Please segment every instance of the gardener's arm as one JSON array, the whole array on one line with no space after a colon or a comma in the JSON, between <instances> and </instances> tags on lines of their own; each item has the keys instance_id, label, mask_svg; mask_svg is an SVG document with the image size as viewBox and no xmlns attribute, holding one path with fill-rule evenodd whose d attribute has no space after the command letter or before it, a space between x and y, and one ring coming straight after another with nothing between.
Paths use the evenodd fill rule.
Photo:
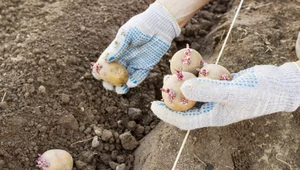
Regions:
<instances>
[{"instance_id":1,"label":"gardener's arm","mask_svg":"<svg viewBox=\"0 0 300 170\"><path fill-rule=\"evenodd\" d=\"M97 61L104 60L108 62L116 61L122 65L128 70L129 78L126 84L116 87L104 81L103 80L103 85L106 89L115 91L119 94L127 93L129 89L138 86L147 76L151 69L159 62L161 58L168 50L174 38L180 35L181 29L192 17L199 9L209 2L209 0L156 0L156 2L152 4L143 12L134 16L121 27L112 43L105 49ZM98 67L93 67L92 73L96 79L99 79L98 74L99 69L93 69Z\"/></svg>"},{"instance_id":2,"label":"gardener's arm","mask_svg":"<svg viewBox=\"0 0 300 170\"><path fill-rule=\"evenodd\" d=\"M197 11L210 1L211 0L185 0L187 1L181 0L177 1L171 0L156 0L156 2L157 2L164 6L173 16L176 20L178 24L181 28L192 18Z\"/></svg>"}]
</instances>

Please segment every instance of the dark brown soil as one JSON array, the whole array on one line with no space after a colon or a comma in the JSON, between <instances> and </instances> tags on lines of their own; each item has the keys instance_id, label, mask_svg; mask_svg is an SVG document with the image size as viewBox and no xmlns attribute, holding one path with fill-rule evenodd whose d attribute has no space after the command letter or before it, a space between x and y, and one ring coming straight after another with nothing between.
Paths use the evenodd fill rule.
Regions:
<instances>
[{"instance_id":1,"label":"dark brown soil","mask_svg":"<svg viewBox=\"0 0 300 170\"><path fill-rule=\"evenodd\" d=\"M213 0L194 16L182 31L181 35L175 39L168 52L140 86L121 96L104 89L101 82L94 79L90 72L89 61L95 61L112 40L120 27L131 17L145 10L153 0L135 0L129 1L109 0L0 0L0 99L6 94L0 106L0 170L26 170L37 169L34 162L39 154L54 148L67 150L74 157L74 170L110 170L124 164L128 170L133 168L134 157L133 152L140 145L135 141L139 141L155 128L159 121L151 111L149 107L152 101L161 99L160 90L163 76L170 73L168 61L173 54L187 43L200 52L207 61L214 61L233 15L232 11L224 17L226 11L237 5L238 1L222 0ZM295 167L300 167L299 131L300 123L299 110L294 113L284 114L257 119L253 122L247 121L219 129L202 129L191 133L191 139L196 138L199 143L208 145L194 145L191 141L187 151L203 150L197 156L217 167L218 163L231 161L233 169L256 169L264 166L270 169L288 169L289 167L276 159L276 153L282 153L281 158ZM296 61L294 45L299 28L299 0L271 1L250 0L245 3L238 21L220 63L233 72L258 64L272 64L279 65L287 61ZM178 147L184 137L180 136L175 141L170 141L170 145ZM97 145L91 146L94 136L100 141ZM187 162L180 162L181 167L190 167ZM227 154L227 158L223 160L221 156ZM270 161L273 166L267 166ZM223 152L218 152L217 147ZM168 153L159 152L163 155Z\"/></svg>"}]
</instances>

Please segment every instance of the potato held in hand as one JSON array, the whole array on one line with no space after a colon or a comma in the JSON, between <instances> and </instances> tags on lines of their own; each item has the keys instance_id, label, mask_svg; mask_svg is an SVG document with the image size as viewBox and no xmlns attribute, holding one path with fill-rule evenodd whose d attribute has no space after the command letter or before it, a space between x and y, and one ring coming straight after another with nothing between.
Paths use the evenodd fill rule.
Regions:
<instances>
[{"instance_id":1,"label":"potato held in hand","mask_svg":"<svg viewBox=\"0 0 300 170\"><path fill-rule=\"evenodd\" d=\"M198 73L196 69L202 67L204 63L202 56L196 50L189 48L189 46L187 43L187 47L176 52L173 56L170 62L171 73L174 74L176 73L176 70L181 69L182 69L183 72L189 72L194 74L197 75L197 73Z\"/></svg>"},{"instance_id":2,"label":"potato held in hand","mask_svg":"<svg viewBox=\"0 0 300 170\"><path fill-rule=\"evenodd\" d=\"M200 72L199 73L198 77L206 77L211 79L220 80L232 80L232 77L229 71L224 67L220 65L216 64L206 64L206 65L201 68L202 69L196 69Z\"/></svg>"},{"instance_id":3,"label":"potato held in hand","mask_svg":"<svg viewBox=\"0 0 300 170\"><path fill-rule=\"evenodd\" d=\"M166 80L164 82L163 88L161 88L163 101L164 101L165 105L171 109L177 111L185 111L193 107L196 103L195 101L192 101L185 98L180 89L180 88L184 81L185 81L191 78L195 78L196 77L194 74L187 72L182 72L181 70L177 70L177 73L172 75Z\"/></svg>"},{"instance_id":4,"label":"potato held in hand","mask_svg":"<svg viewBox=\"0 0 300 170\"><path fill-rule=\"evenodd\" d=\"M129 75L126 69L120 64L116 62L107 62L104 60L98 60L97 63L91 63L92 73L95 78L99 80L102 80L106 82L116 86L120 86L126 83L129 77Z\"/></svg>"}]
</instances>

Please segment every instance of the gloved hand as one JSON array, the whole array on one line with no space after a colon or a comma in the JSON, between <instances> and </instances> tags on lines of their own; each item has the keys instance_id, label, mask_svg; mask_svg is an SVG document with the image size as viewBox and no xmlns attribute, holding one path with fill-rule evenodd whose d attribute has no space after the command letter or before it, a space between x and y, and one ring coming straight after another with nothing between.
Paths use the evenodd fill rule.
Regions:
<instances>
[{"instance_id":1,"label":"gloved hand","mask_svg":"<svg viewBox=\"0 0 300 170\"><path fill-rule=\"evenodd\" d=\"M155 2L149 6L149 8L142 13L133 17L120 28L115 38L109 46L104 51L101 55L98 60L103 59L109 62L116 61L125 67L128 71L129 75L129 79L125 86L115 87L108 83L103 81L103 86L109 90L115 90L119 94L123 94L128 92L129 88L135 87L143 81L147 76L150 70L159 62L161 58L168 50L173 39L179 35L181 30L176 21L171 15L166 8ZM94 73L97 69L93 69ZM97 75L93 77L97 79Z\"/></svg>"},{"instance_id":2,"label":"gloved hand","mask_svg":"<svg viewBox=\"0 0 300 170\"><path fill-rule=\"evenodd\" d=\"M188 130L212 126L223 126L240 121L282 111L291 112L296 110L300 105L300 66L295 63L289 62L279 67L268 65L261 65L252 67L233 75L233 81L222 81L205 78L195 78L185 81L181 87L181 91L187 99L196 101L207 102L203 103L198 102L193 108L187 111L181 112L170 110L163 102L157 101L152 102L151 109L159 118L166 122L176 126L181 129Z\"/></svg>"}]
</instances>

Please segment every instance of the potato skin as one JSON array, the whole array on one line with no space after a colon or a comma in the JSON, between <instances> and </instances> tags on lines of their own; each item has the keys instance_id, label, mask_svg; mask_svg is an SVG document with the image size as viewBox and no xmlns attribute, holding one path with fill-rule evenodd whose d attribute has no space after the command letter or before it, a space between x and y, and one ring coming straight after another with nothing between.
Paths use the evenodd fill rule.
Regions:
<instances>
[{"instance_id":1,"label":"potato skin","mask_svg":"<svg viewBox=\"0 0 300 170\"><path fill-rule=\"evenodd\" d=\"M116 62L112 62L108 63L109 62L106 62L102 63L102 67L103 66L101 70L100 71L100 78L109 83L116 86L120 86L126 83L129 77L127 70L120 64Z\"/></svg>"},{"instance_id":2,"label":"potato skin","mask_svg":"<svg viewBox=\"0 0 300 170\"><path fill-rule=\"evenodd\" d=\"M196 103L196 101L187 100L187 103L182 103L181 100L185 98L180 89L180 88L184 81L185 81L191 78L195 78L197 77L193 74L188 72L182 72L183 76L183 79L178 81L176 73L172 75L166 80L165 81L162 89L166 89L168 88L176 94L174 99L171 101L170 101L168 93L167 93L162 90L162 97L164 102L166 106L172 110L177 111L185 111L193 107Z\"/></svg>"},{"instance_id":3,"label":"potato skin","mask_svg":"<svg viewBox=\"0 0 300 170\"><path fill-rule=\"evenodd\" d=\"M43 159L50 165L48 168L44 167L41 167L40 170L72 170L73 166L73 159L72 157L67 151L59 149L53 149L49 150L44 153L43 154Z\"/></svg>"},{"instance_id":4,"label":"potato skin","mask_svg":"<svg viewBox=\"0 0 300 170\"><path fill-rule=\"evenodd\" d=\"M97 77L97 79L100 79L111 84L115 86L120 86L126 84L129 77L128 71L120 64L114 61L112 62L107 62L104 60L98 60L96 64L97 64L99 69L96 71ZM94 68L93 72L95 73ZM93 76L95 77L95 75Z\"/></svg>"},{"instance_id":5,"label":"potato skin","mask_svg":"<svg viewBox=\"0 0 300 170\"><path fill-rule=\"evenodd\" d=\"M211 79L220 80L225 80L221 78L223 77L221 76L227 76L228 79L226 80L232 80L232 77L229 71L224 67L220 65L216 64L207 64L201 68L199 72L198 77L206 77ZM206 74L202 74L204 73L206 72Z\"/></svg>"},{"instance_id":6,"label":"potato skin","mask_svg":"<svg viewBox=\"0 0 300 170\"><path fill-rule=\"evenodd\" d=\"M170 63L171 73L174 74L176 73L176 69L180 69L181 68L183 72L188 72L192 73L196 75L198 74L197 68L201 68L203 66L203 62L204 62L202 57L200 53L195 50L190 48L191 53L190 56L191 61L190 64L186 64L182 62L182 59L186 56L185 54L186 48L180 50L175 53L170 61Z\"/></svg>"}]
</instances>

